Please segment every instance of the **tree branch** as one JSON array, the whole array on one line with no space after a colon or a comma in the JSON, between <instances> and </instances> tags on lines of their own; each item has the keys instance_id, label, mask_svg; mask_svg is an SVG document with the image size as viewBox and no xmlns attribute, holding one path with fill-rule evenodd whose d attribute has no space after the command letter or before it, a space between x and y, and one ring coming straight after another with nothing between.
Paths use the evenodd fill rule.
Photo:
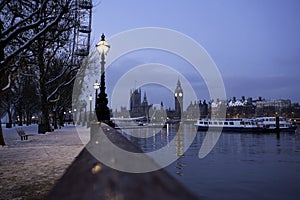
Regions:
<instances>
[{"instance_id":1,"label":"tree branch","mask_svg":"<svg viewBox=\"0 0 300 200\"><path fill-rule=\"evenodd\" d=\"M8 90L11 86L11 74L9 74L8 77L8 82L6 86L5 86L1 89L1 93L3 93Z\"/></svg>"},{"instance_id":2,"label":"tree branch","mask_svg":"<svg viewBox=\"0 0 300 200\"><path fill-rule=\"evenodd\" d=\"M44 34L49 30L51 29L51 27L55 25L63 15L64 13L65 12L61 12L50 24L43 29L27 42L20 47L8 56L2 61L0 62L0 66L4 67L6 65L11 61L14 57L25 49L38 39L40 37Z\"/></svg>"}]
</instances>

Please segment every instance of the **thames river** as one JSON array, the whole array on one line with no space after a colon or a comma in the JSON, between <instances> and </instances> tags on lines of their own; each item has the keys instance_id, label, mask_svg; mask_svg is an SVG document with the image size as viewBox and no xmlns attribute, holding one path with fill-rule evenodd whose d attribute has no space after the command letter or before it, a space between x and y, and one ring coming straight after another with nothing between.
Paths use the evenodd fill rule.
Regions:
<instances>
[{"instance_id":1,"label":"thames river","mask_svg":"<svg viewBox=\"0 0 300 200\"><path fill-rule=\"evenodd\" d=\"M141 136L148 139L139 139L127 135L128 138L145 152L157 150L164 146L168 146L171 140L175 139L174 145L169 147L174 149L174 153L180 158L165 168L168 172L186 186L190 190L196 194L202 199L206 200L233 199L292 199L300 199L300 133L281 133L279 140L275 134L243 133L222 133L218 141L210 153L205 157L201 159L198 156L199 150L207 133L203 132L197 132L195 128L192 124L181 124L180 130L170 127L167 129L143 127L125 131L140 138L139 134L146 134ZM192 137L192 132L196 134L189 147L184 153L184 146Z\"/></svg>"}]
</instances>

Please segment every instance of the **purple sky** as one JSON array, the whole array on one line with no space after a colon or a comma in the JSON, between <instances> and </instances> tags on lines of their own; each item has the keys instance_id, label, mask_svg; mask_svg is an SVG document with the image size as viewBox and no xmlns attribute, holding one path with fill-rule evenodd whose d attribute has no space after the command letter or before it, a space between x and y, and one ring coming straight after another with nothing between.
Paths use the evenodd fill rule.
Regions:
<instances>
[{"instance_id":1,"label":"purple sky","mask_svg":"<svg viewBox=\"0 0 300 200\"><path fill-rule=\"evenodd\" d=\"M227 95L227 98L244 96L256 98L261 96L267 99L290 99L294 102L300 102L300 17L300 1L296 0L200 0L181 1L173 0L154 0L150 1L132 0L128 1L106 0L93 1L94 5L92 24L92 41L94 45L103 31L109 40L111 36L130 29L146 27L161 27L175 30L187 35L195 40L206 49L216 64L223 78ZM158 61L156 57L143 60L141 53L136 58L136 63ZM196 81L191 78L191 84L200 84L201 80ZM161 63L173 64L162 59ZM110 84L109 73L107 77L108 84ZM174 80L174 88L178 81ZM148 98L155 98L148 94ZM199 99L208 99L204 96ZM132 55L130 59L135 59Z\"/></svg>"}]
</instances>

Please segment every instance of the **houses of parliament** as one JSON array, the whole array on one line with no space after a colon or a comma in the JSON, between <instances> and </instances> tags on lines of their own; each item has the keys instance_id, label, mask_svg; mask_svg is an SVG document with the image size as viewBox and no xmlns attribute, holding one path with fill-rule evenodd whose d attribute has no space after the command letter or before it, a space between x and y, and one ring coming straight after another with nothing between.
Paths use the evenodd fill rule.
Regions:
<instances>
[{"instance_id":1,"label":"houses of parliament","mask_svg":"<svg viewBox=\"0 0 300 200\"><path fill-rule=\"evenodd\" d=\"M153 104L149 104L147 98L146 92L144 92L143 101L142 98L142 92L140 88L132 90L130 90L130 106L129 113L131 118L140 117L145 116L144 120L147 121L161 119L165 120L165 118L173 120L179 120L181 119L181 115L183 112L183 89L182 89L180 80L178 80L176 88L174 92L174 100L175 104L174 109L170 109L164 110L163 102L161 102L161 107L157 111L157 108L152 108ZM164 116L162 112L166 113Z\"/></svg>"},{"instance_id":2,"label":"houses of parliament","mask_svg":"<svg viewBox=\"0 0 300 200\"><path fill-rule=\"evenodd\" d=\"M182 88L180 80L178 80L176 87L173 93L174 101L174 109L169 108L165 110L163 102L160 103L160 108L154 107L153 108L153 104L149 104L147 98L146 92L144 92L142 99L142 93L141 88L130 90L130 101L129 110L125 107L121 107L121 112L114 112L114 117L125 118L129 117L133 118L138 117L144 117L144 121L149 121L153 122L158 121L164 121L168 120L179 121L184 117L199 118L199 104L195 102L190 104L187 109L188 115L183 110L183 104L184 92Z\"/></svg>"},{"instance_id":3,"label":"houses of parliament","mask_svg":"<svg viewBox=\"0 0 300 200\"><path fill-rule=\"evenodd\" d=\"M171 120L177 121L184 120L196 120L200 118L205 118L210 117L210 112L218 113L219 109L226 109L226 118L248 118L260 116L274 116L278 115L290 119L300 119L300 107L299 103L291 103L290 99L267 100L261 97L254 99L251 97L245 98L243 95L241 99L233 97L228 100L210 100L209 102L203 101L198 101L190 102L185 111L183 109L184 92L182 88L180 80L179 79L173 93L174 101L174 109L168 108L169 109L164 108L163 102L160 103L160 108L154 106L148 102L146 93L145 91L142 100L142 92L140 88L131 90L130 93L130 103L129 110L125 107L121 107L121 110L113 112L113 116L119 118L140 117L144 117L144 121L150 122L159 122Z\"/></svg>"}]
</instances>

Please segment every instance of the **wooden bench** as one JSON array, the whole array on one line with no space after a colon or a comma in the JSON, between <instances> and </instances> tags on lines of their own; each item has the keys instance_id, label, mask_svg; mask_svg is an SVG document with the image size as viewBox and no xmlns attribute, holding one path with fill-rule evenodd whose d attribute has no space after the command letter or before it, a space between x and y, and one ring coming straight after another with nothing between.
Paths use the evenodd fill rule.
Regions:
<instances>
[{"instance_id":1,"label":"wooden bench","mask_svg":"<svg viewBox=\"0 0 300 200\"><path fill-rule=\"evenodd\" d=\"M21 141L26 140L28 140L28 136L30 136L26 134L23 129L16 129L17 132L21 138Z\"/></svg>"}]
</instances>

